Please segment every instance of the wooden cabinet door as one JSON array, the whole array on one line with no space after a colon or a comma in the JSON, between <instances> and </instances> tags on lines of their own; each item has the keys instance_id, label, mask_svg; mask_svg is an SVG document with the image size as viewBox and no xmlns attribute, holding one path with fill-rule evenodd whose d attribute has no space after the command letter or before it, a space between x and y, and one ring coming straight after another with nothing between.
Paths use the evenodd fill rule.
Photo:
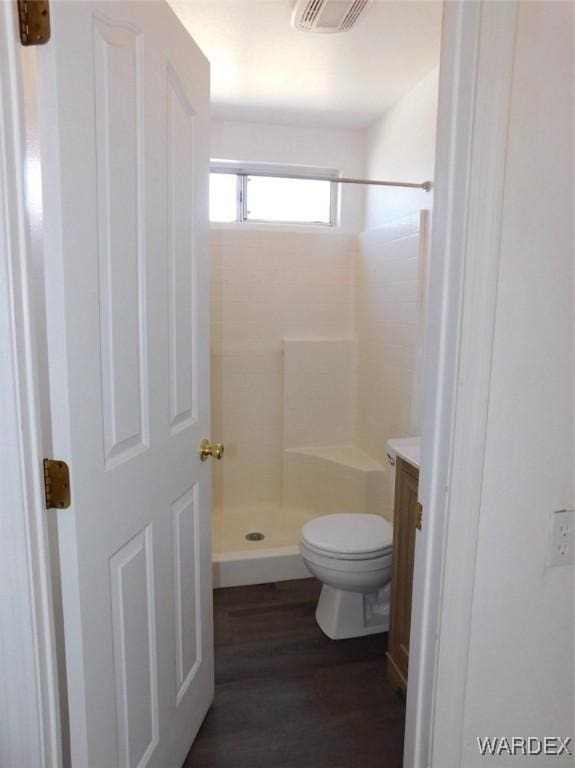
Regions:
<instances>
[{"instance_id":1,"label":"wooden cabinet door","mask_svg":"<svg viewBox=\"0 0 575 768\"><path fill-rule=\"evenodd\" d=\"M393 569L391 589L391 604L390 627L388 650L388 673L391 683L405 691L407 684L413 576L416 526L418 511L418 470L398 457L396 469L393 548Z\"/></svg>"}]
</instances>

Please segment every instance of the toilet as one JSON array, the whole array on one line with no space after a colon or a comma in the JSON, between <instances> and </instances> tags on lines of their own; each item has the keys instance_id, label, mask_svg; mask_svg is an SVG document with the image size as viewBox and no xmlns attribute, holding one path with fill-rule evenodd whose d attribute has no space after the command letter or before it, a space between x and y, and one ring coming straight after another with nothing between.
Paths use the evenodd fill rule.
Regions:
<instances>
[{"instance_id":1,"label":"toilet","mask_svg":"<svg viewBox=\"0 0 575 768\"><path fill-rule=\"evenodd\" d=\"M302 529L299 548L307 568L323 585L316 611L316 619L323 632L332 639L342 639L389 631L390 582L392 571L392 553L393 525L378 515L355 513L338 513L317 517L305 524Z\"/></svg>"}]
</instances>

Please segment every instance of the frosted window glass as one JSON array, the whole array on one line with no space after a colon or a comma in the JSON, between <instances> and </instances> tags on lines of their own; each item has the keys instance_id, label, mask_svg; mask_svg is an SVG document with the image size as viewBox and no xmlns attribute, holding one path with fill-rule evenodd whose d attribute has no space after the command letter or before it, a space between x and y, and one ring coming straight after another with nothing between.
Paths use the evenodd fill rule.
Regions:
<instances>
[{"instance_id":1,"label":"frosted window glass","mask_svg":"<svg viewBox=\"0 0 575 768\"><path fill-rule=\"evenodd\" d=\"M237 220L237 176L233 174L210 173L209 198L209 217L211 222L233 222Z\"/></svg>"},{"instance_id":2,"label":"frosted window glass","mask_svg":"<svg viewBox=\"0 0 575 768\"><path fill-rule=\"evenodd\" d=\"M331 220L331 182L325 181L260 177L247 177L246 220L262 221L330 224Z\"/></svg>"}]
</instances>

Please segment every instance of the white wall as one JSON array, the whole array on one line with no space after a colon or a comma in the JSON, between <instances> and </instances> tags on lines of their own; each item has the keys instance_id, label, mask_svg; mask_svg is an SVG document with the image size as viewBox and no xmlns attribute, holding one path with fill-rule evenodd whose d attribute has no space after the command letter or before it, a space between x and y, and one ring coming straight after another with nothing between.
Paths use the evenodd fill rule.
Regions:
<instances>
[{"instance_id":1,"label":"white wall","mask_svg":"<svg viewBox=\"0 0 575 768\"><path fill-rule=\"evenodd\" d=\"M211 127L211 156L218 159L300 165L322 168L338 169L344 176L364 176L364 132L360 131L308 128L308 127L232 121L213 120ZM340 228L351 233L360 231L363 219L364 198L363 187L340 185L340 205L341 209Z\"/></svg>"},{"instance_id":2,"label":"white wall","mask_svg":"<svg viewBox=\"0 0 575 768\"><path fill-rule=\"evenodd\" d=\"M335 237L337 231L246 226L212 226L213 293L212 304L214 435L228 443L226 462L216 468L216 505L224 508L279 500L282 392L281 387L281 339L287 337L315 339L358 337L358 376L354 418L355 442L370 455L385 464L387 439L417 433L419 423L416 402L423 274L420 241L420 208L431 206L431 194L410 190L374 188L342 186L341 232L356 234L366 227L357 246L353 236L343 240ZM344 175L405 180L432 179L437 101L438 73L436 68L410 91L368 133L213 120L211 157L234 160L338 167ZM256 438L264 448L258 457L249 456L245 446ZM380 511L390 517L393 511L390 484ZM363 218L363 198L367 198L367 219Z\"/></svg>"},{"instance_id":3,"label":"white wall","mask_svg":"<svg viewBox=\"0 0 575 768\"><path fill-rule=\"evenodd\" d=\"M386 467L387 442L390 438L418 435L419 424L415 380L420 373L418 352L421 342L423 319L423 289L424 275L422 250L426 245L426 217L416 213L374 230L368 230L360 235L356 267L355 311L358 346L357 393L357 443L362 450ZM384 491L380 512L390 520L393 516L393 473L388 471L385 476Z\"/></svg>"},{"instance_id":4,"label":"white wall","mask_svg":"<svg viewBox=\"0 0 575 768\"><path fill-rule=\"evenodd\" d=\"M289 448L299 448L307 446L354 445L356 437L356 341L345 337L340 339L286 340L283 347L283 425L284 447ZM352 298L350 289L348 293L351 308Z\"/></svg>"},{"instance_id":5,"label":"white wall","mask_svg":"<svg viewBox=\"0 0 575 768\"><path fill-rule=\"evenodd\" d=\"M568 3L528 2L519 6L503 216L501 259L482 504L480 522L465 714L465 767L485 765L477 750L476 736L573 736L574 710L574 582L573 567L545 568L550 516L555 509L574 507L574 361L573 126L573 5ZM514 759L512 764L563 765L570 760L543 757ZM492 765L508 765L504 759L491 758Z\"/></svg>"},{"instance_id":6,"label":"white wall","mask_svg":"<svg viewBox=\"0 0 575 768\"><path fill-rule=\"evenodd\" d=\"M283 339L332 339L351 338L353 326L353 269L356 237L333 230L299 231L238 225L231 228L214 228L211 233L211 268L212 406L214 439L225 443L226 460L214 466L215 506L227 514L244 506L279 504L281 492L281 473L283 450Z\"/></svg>"},{"instance_id":7,"label":"white wall","mask_svg":"<svg viewBox=\"0 0 575 768\"><path fill-rule=\"evenodd\" d=\"M353 334L353 292L355 233L361 228L363 217L363 188L342 187L340 227L329 228L258 225L211 225L212 294L211 305L213 438L226 444L226 460L215 467L215 507L227 515L280 503L283 444L283 339L327 339L350 338ZM350 176L363 175L364 134L360 132L257 123L213 120L211 136L212 158L335 168Z\"/></svg>"},{"instance_id":8,"label":"white wall","mask_svg":"<svg viewBox=\"0 0 575 768\"><path fill-rule=\"evenodd\" d=\"M439 70L437 66L394 106L387 111L368 131L366 147L366 174L369 178L398 181L417 182L433 180ZM366 195L365 229L379 228L383 222L391 221L418 210L432 208L432 192L400 188L370 187Z\"/></svg>"},{"instance_id":9,"label":"white wall","mask_svg":"<svg viewBox=\"0 0 575 768\"><path fill-rule=\"evenodd\" d=\"M356 266L356 332L358 341L357 412L357 439L362 449L385 465L387 441L391 438L420 434L420 362L423 337L423 318L425 287L425 257L427 249L427 231L421 231L421 210L429 211L432 205L432 193L411 189L370 187L366 195L365 228L360 237ZM435 68L372 126L367 134L366 153L366 174L371 178L404 181L433 180L438 90L438 68ZM381 512L391 520L393 503L392 474L387 472Z\"/></svg>"}]
</instances>

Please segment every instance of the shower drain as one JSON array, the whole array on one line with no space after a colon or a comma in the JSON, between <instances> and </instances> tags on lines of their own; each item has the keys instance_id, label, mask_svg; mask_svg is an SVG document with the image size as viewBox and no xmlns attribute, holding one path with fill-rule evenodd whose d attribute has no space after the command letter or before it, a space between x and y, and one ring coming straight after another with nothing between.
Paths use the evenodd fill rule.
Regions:
<instances>
[{"instance_id":1,"label":"shower drain","mask_svg":"<svg viewBox=\"0 0 575 768\"><path fill-rule=\"evenodd\" d=\"M263 533L259 532L250 532L245 535L245 539L249 541L259 541L264 540L265 537Z\"/></svg>"}]
</instances>

